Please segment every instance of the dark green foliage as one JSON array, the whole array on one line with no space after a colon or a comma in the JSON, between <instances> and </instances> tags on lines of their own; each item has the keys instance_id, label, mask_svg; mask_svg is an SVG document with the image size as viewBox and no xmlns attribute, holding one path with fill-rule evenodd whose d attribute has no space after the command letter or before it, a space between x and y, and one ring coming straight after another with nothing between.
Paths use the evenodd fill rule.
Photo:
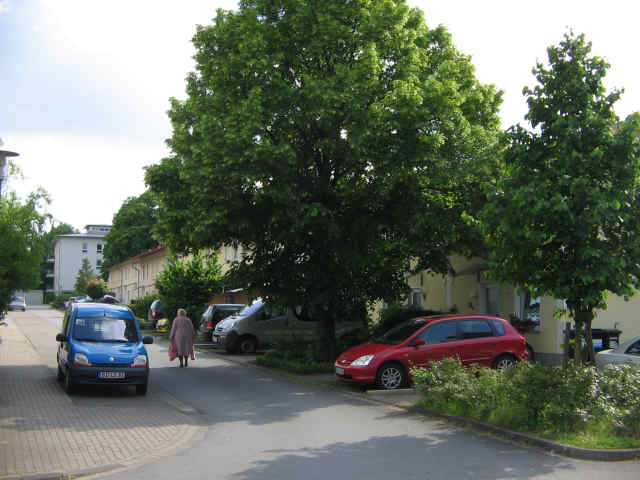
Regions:
<instances>
[{"instance_id":1,"label":"dark green foliage","mask_svg":"<svg viewBox=\"0 0 640 480\"><path fill-rule=\"evenodd\" d=\"M563 42L548 49L549 68L539 63L533 71L539 84L533 89L525 88L529 110L526 118L535 130L526 130L519 126L509 130L503 175L489 189L488 202L481 215L481 225L491 253L491 273L495 279L564 300L576 325L577 345L582 349L582 333L586 332L586 353L578 352L576 359L592 359L594 354L590 334L594 311L605 307L608 293L630 297L640 282L640 145L637 134L640 130L640 116L635 115L620 123L612 108L622 92L605 93L603 79L609 66L602 58L590 56L591 45L582 36L566 35Z\"/></svg>"},{"instance_id":2,"label":"dark green foliage","mask_svg":"<svg viewBox=\"0 0 640 480\"><path fill-rule=\"evenodd\" d=\"M415 317L435 315L443 313L438 311L419 309L412 305L405 305L397 303L393 303L386 306L381 310L379 322L372 326L372 337L376 337L381 335L398 324Z\"/></svg>"},{"instance_id":3,"label":"dark green foliage","mask_svg":"<svg viewBox=\"0 0 640 480\"><path fill-rule=\"evenodd\" d=\"M153 301L158 298L158 294L151 294L140 298L132 300L129 307L133 312L136 317L144 319L146 321L149 309Z\"/></svg>"},{"instance_id":4,"label":"dark green foliage","mask_svg":"<svg viewBox=\"0 0 640 480\"><path fill-rule=\"evenodd\" d=\"M454 251L475 251L483 244L462 217L478 208L480 182L493 174L501 93L478 82L469 58L457 51L445 27L427 28L421 11L409 7L405 1L383 2L370 0L309 2L304 0L242 1L235 12L219 10L214 25L199 27L194 37L196 70L187 77L187 99L173 100L169 115L172 123L171 156L147 168L146 181L158 200L162 213L156 227L162 242L178 253L238 243L246 247L249 254L233 266L234 284L287 305L308 305L321 322L327 359L336 355L335 327L340 305L359 298L366 306L378 299L394 300L407 290L405 274L417 259L416 268L445 273L449 269L448 256Z\"/></svg>"},{"instance_id":5,"label":"dark green foliage","mask_svg":"<svg viewBox=\"0 0 640 480\"><path fill-rule=\"evenodd\" d=\"M84 257L81 267L77 273L76 280L74 286L74 295L87 295L87 287L90 281L96 278L96 275L88 259Z\"/></svg>"},{"instance_id":6,"label":"dark green foliage","mask_svg":"<svg viewBox=\"0 0 640 480\"><path fill-rule=\"evenodd\" d=\"M40 279L40 273L44 255L44 246L43 237L46 217L38 212L43 203L48 203L48 198L42 190L30 195L24 203L19 200L13 192L0 197L0 318L4 315L13 292L17 290L28 290L38 286Z\"/></svg>"},{"instance_id":7,"label":"dark green foliage","mask_svg":"<svg viewBox=\"0 0 640 480\"><path fill-rule=\"evenodd\" d=\"M222 284L221 268L215 256L206 257L199 253L193 255L189 258L179 258L174 255L169 256L167 265L158 275L155 282L155 286L159 296L164 301L167 318L171 321L175 318L178 308L184 308L197 331L201 316L214 294L222 290Z\"/></svg>"},{"instance_id":8,"label":"dark green foliage","mask_svg":"<svg viewBox=\"0 0 640 480\"><path fill-rule=\"evenodd\" d=\"M290 372L302 374L325 373L330 373L334 370L332 363L326 362L319 362L314 359L318 357L315 351L323 347L316 341L291 336L289 337L275 337L270 349L264 355L257 357L256 362L261 365L279 368Z\"/></svg>"},{"instance_id":9,"label":"dark green foliage","mask_svg":"<svg viewBox=\"0 0 640 480\"><path fill-rule=\"evenodd\" d=\"M154 239L152 232L157 219L157 204L152 193L147 191L137 197L128 197L114 216L112 228L105 237L104 260L101 269L105 278L110 267L158 246L158 242Z\"/></svg>"},{"instance_id":10,"label":"dark green foliage","mask_svg":"<svg viewBox=\"0 0 640 480\"><path fill-rule=\"evenodd\" d=\"M54 299L50 301L50 305L54 308L59 309L63 309L64 307L64 303L68 300L69 296L72 296L68 293L62 293L52 298Z\"/></svg>"},{"instance_id":11,"label":"dark green foliage","mask_svg":"<svg viewBox=\"0 0 640 480\"><path fill-rule=\"evenodd\" d=\"M421 405L431 410L471 417L520 431L561 434L573 432L606 431L610 436L621 435L640 440L640 409L637 401L640 390L640 372L626 366L607 368L603 371L573 363L565 370L559 367L522 362L504 372L500 372L488 369L466 368L456 359L449 358L431 364L430 369L412 369L415 386L421 396Z\"/></svg>"},{"instance_id":12,"label":"dark green foliage","mask_svg":"<svg viewBox=\"0 0 640 480\"><path fill-rule=\"evenodd\" d=\"M90 297L95 300L99 299L108 293L108 288L106 284L102 279L95 278L88 281L86 287L86 294Z\"/></svg>"}]
</instances>

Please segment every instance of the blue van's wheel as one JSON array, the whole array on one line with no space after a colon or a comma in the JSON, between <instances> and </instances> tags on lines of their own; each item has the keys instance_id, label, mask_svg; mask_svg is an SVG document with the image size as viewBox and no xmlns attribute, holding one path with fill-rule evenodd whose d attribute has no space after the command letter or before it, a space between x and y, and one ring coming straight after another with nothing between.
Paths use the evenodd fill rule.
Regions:
<instances>
[{"instance_id":1,"label":"blue van's wheel","mask_svg":"<svg viewBox=\"0 0 640 480\"><path fill-rule=\"evenodd\" d=\"M75 389L75 387L71 379L70 370L68 368L64 377L64 387L65 391L69 394L73 393Z\"/></svg>"}]
</instances>

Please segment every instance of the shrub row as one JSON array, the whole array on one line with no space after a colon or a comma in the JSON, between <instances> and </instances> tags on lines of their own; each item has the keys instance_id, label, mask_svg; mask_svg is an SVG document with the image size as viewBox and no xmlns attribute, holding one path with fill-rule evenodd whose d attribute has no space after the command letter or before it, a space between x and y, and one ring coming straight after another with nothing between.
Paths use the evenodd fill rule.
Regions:
<instances>
[{"instance_id":1,"label":"shrub row","mask_svg":"<svg viewBox=\"0 0 640 480\"><path fill-rule=\"evenodd\" d=\"M412 368L412 375L423 406L431 410L474 418L516 430L534 432L569 433L587 431L595 429L640 440L640 373L627 366L616 366L601 371L591 367L572 364L565 371L559 367L523 362L503 372L475 367L464 368L458 359L445 359L431 364L429 369Z\"/></svg>"}]
</instances>

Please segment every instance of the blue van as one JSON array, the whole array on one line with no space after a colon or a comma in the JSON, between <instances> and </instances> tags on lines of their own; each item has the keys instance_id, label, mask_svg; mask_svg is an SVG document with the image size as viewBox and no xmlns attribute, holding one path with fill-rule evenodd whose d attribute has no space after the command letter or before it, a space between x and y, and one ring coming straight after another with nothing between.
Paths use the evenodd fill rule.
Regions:
<instances>
[{"instance_id":1,"label":"blue van","mask_svg":"<svg viewBox=\"0 0 640 480\"><path fill-rule=\"evenodd\" d=\"M136 387L136 394L145 395L147 391L149 375L149 363L147 350L144 345L153 343L153 337L142 337L137 320L129 308L120 305L99 303L74 303L65 312L61 333L56 334L56 340L59 344L57 354L57 377L62 381L67 392L71 394L76 384L123 385L131 385Z\"/></svg>"}]
</instances>

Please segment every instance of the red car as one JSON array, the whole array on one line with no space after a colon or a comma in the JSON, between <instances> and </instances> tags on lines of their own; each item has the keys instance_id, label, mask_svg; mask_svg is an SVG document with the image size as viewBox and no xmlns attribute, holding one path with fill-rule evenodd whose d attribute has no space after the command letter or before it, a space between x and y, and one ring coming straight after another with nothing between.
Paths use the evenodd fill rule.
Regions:
<instances>
[{"instance_id":1,"label":"red car","mask_svg":"<svg viewBox=\"0 0 640 480\"><path fill-rule=\"evenodd\" d=\"M409 371L411 367L427 367L429 362L440 360L446 357L459 357L464 365L477 364L481 366L503 369L528 358L525 338L504 319L482 315L455 314L413 318L396 326L377 339L351 348L340 355L335 363L335 373L338 378L346 382L365 384L375 384L384 389L396 389L407 385L409 381Z\"/></svg>"}]
</instances>

